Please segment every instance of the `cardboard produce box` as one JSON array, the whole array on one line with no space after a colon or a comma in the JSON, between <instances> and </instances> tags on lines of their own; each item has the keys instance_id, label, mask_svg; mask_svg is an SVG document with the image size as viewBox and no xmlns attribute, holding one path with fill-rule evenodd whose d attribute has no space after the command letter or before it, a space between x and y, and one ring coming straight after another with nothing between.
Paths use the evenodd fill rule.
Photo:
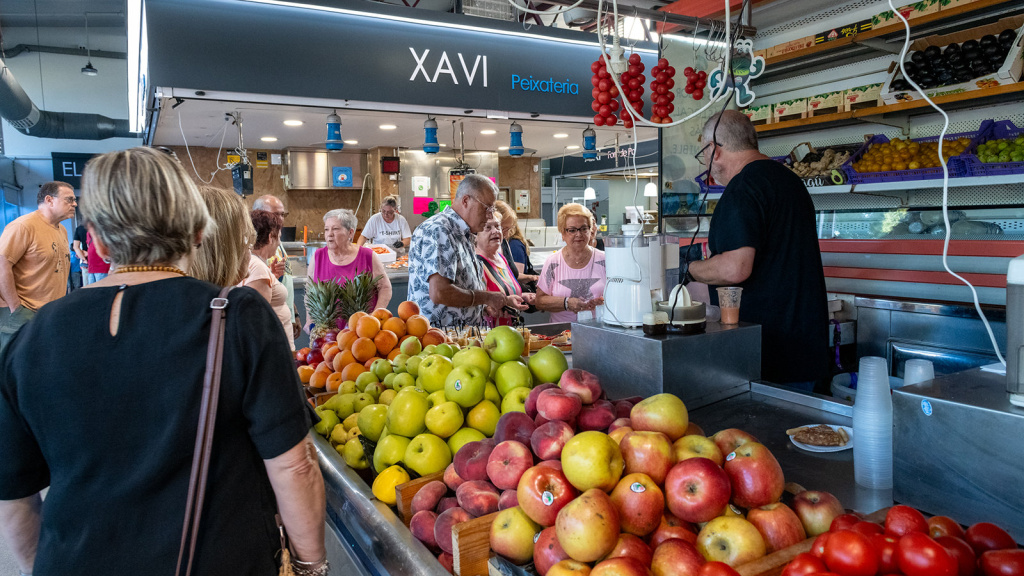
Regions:
<instances>
[{"instance_id":1,"label":"cardboard produce box","mask_svg":"<svg viewBox=\"0 0 1024 576\"><path fill-rule=\"evenodd\" d=\"M815 42L815 36L807 36L802 38L774 46L768 49L768 53L769 57L775 57L779 56L814 46Z\"/></svg>"},{"instance_id":2,"label":"cardboard produce box","mask_svg":"<svg viewBox=\"0 0 1024 576\"><path fill-rule=\"evenodd\" d=\"M845 111L850 111L862 108L877 106L879 105L879 97L883 87L882 83L876 83L849 89L844 92L844 105Z\"/></svg>"},{"instance_id":3,"label":"cardboard produce box","mask_svg":"<svg viewBox=\"0 0 1024 576\"><path fill-rule=\"evenodd\" d=\"M770 103L765 105L747 107L743 111L754 125L771 123L773 116L773 107Z\"/></svg>"},{"instance_id":4,"label":"cardboard produce box","mask_svg":"<svg viewBox=\"0 0 1024 576\"><path fill-rule=\"evenodd\" d=\"M807 98L800 98L777 103L773 106L773 122L777 122L799 118L807 118Z\"/></svg>"},{"instance_id":5,"label":"cardboard produce box","mask_svg":"<svg viewBox=\"0 0 1024 576\"><path fill-rule=\"evenodd\" d=\"M844 110L844 91L835 91L811 97L807 99L808 112L810 117L839 112Z\"/></svg>"},{"instance_id":6,"label":"cardboard produce box","mask_svg":"<svg viewBox=\"0 0 1024 576\"><path fill-rule=\"evenodd\" d=\"M916 51L932 46L943 48L952 43L961 43L972 39L976 40L987 34L997 35L1002 31L1008 29L1017 29L1017 36L1002 66L995 72L966 82L925 89L925 94L932 97L954 94L1015 83L1020 80L1024 62L1024 15L1002 18L997 22L945 35L928 37L914 41L911 45L911 50ZM881 97L886 104L893 104L923 99L915 90L903 91L893 91L890 84L903 77L898 62L894 61L889 68L889 75L882 88Z\"/></svg>"},{"instance_id":7,"label":"cardboard produce box","mask_svg":"<svg viewBox=\"0 0 1024 576\"><path fill-rule=\"evenodd\" d=\"M909 21L911 21L925 15L934 13L940 11L940 0L922 0L918 2L899 7L897 11ZM893 25L902 25L902 23L892 10L888 10L874 16L871 20L873 28L878 28Z\"/></svg>"},{"instance_id":8,"label":"cardboard produce box","mask_svg":"<svg viewBox=\"0 0 1024 576\"><path fill-rule=\"evenodd\" d=\"M940 10L946 10L963 5L970 4L979 0L940 0Z\"/></svg>"}]
</instances>

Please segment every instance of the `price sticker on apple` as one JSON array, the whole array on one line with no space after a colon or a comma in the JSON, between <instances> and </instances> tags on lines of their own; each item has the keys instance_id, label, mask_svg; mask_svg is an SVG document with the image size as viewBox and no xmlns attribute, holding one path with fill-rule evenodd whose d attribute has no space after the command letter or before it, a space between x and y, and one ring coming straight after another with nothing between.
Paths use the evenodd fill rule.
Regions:
<instances>
[{"instance_id":1,"label":"price sticker on apple","mask_svg":"<svg viewBox=\"0 0 1024 576\"><path fill-rule=\"evenodd\" d=\"M638 482L631 483L630 489L635 493L642 493L646 491L646 487L642 483Z\"/></svg>"},{"instance_id":2,"label":"price sticker on apple","mask_svg":"<svg viewBox=\"0 0 1024 576\"><path fill-rule=\"evenodd\" d=\"M536 532L534 536L533 541L536 545L536 543L539 539L540 535L540 532Z\"/></svg>"},{"instance_id":3,"label":"price sticker on apple","mask_svg":"<svg viewBox=\"0 0 1024 576\"><path fill-rule=\"evenodd\" d=\"M457 379L454 385L454 389L457 391L461 391L462 389L461 379Z\"/></svg>"},{"instance_id":4,"label":"price sticker on apple","mask_svg":"<svg viewBox=\"0 0 1024 576\"><path fill-rule=\"evenodd\" d=\"M725 459L727 462L732 460L737 457L735 452L731 452L731 453L727 455Z\"/></svg>"},{"instance_id":5,"label":"price sticker on apple","mask_svg":"<svg viewBox=\"0 0 1024 576\"><path fill-rule=\"evenodd\" d=\"M549 491L545 491L542 495L542 501L546 506L550 506L553 502L554 498L553 494Z\"/></svg>"}]
</instances>

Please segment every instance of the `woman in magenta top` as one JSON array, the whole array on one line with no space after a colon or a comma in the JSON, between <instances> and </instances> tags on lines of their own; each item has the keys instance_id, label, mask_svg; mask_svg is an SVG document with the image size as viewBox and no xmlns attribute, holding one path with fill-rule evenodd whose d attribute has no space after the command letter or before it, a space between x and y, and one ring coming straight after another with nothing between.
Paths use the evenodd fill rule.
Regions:
<instances>
[{"instance_id":1,"label":"woman in magenta top","mask_svg":"<svg viewBox=\"0 0 1024 576\"><path fill-rule=\"evenodd\" d=\"M592 214L588 209L578 204L570 203L560 209L557 216L557 226L565 243L563 248L547 258L539 279L535 307L552 313L550 322L575 322L580 311L592 311L604 302L603 295L606 277L606 271L604 253L591 246L590 242L594 221Z\"/></svg>"},{"instance_id":2,"label":"woman in magenta top","mask_svg":"<svg viewBox=\"0 0 1024 576\"><path fill-rule=\"evenodd\" d=\"M523 303L530 304L534 303L535 294L523 292L521 287L511 270L511 266L502 253L501 248L503 237L502 221L500 215L496 213L485 224L483 230L476 235L475 249L477 257L481 262L483 270L483 276L488 291L501 292L507 295L519 295L523 297ZM512 317L503 315L497 319L490 316L484 317L493 324L511 324Z\"/></svg>"},{"instance_id":3,"label":"woman in magenta top","mask_svg":"<svg viewBox=\"0 0 1024 576\"><path fill-rule=\"evenodd\" d=\"M308 276L311 281L318 281L333 279L342 284L364 272L370 272L372 276L380 276L376 288L376 295L371 299L369 309L386 308L392 296L392 287L383 265L373 250L353 244L357 220L351 209L335 209L324 214L324 221L326 246L316 250ZM339 319L338 328L344 328L347 319ZM307 313L306 326L311 324Z\"/></svg>"}]
</instances>

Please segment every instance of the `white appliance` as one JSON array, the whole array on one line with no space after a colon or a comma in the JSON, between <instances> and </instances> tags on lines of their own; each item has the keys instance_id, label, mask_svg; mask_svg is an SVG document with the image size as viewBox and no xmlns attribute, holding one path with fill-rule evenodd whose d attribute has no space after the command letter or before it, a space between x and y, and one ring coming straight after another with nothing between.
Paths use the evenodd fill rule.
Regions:
<instances>
[{"instance_id":1,"label":"white appliance","mask_svg":"<svg viewBox=\"0 0 1024 576\"><path fill-rule=\"evenodd\" d=\"M1011 403L1024 407L1024 255L1011 260L1008 268L1006 302L1007 352L1006 362L1007 389Z\"/></svg>"},{"instance_id":2,"label":"white appliance","mask_svg":"<svg viewBox=\"0 0 1024 576\"><path fill-rule=\"evenodd\" d=\"M665 300L665 270L679 267L679 254L678 237L656 234L640 234L642 224L623 224L623 234L605 236L606 275L605 302L602 317L604 323L633 328L642 326L644 314L654 311L657 302Z\"/></svg>"}]
</instances>

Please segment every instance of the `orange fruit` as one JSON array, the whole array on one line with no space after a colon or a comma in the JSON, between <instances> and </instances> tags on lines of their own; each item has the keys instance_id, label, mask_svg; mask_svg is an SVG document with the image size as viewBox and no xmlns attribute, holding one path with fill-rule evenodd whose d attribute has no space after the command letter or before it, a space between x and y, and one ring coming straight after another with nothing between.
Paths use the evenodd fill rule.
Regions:
<instances>
[{"instance_id":1,"label":"orange fruit","mask_svg":"<svg viewBox=\"0 0 1024 576\"><path fill-rule=\"evenodd\" d=\"M333 345L323 351L324 363L333 366L333 360L335 356L339 354L342 349L337 345Z\"/></svg>"},{"instance_id":2,"label":"orange fruit","mask_svg":"<svg viewBox=\"0 0 1024 576\"><path fill-rule=\"evenodd\" d=\"M342 381L355 381L358 376L368 370L363 365L357 362L354 362L344 367L342 374Z\"/></svg>"},{"instance_id":3,"label":"orange fruit","mask_svg":"<svg viewBox=\"0 0 1024 576\"><path fill-rule=\"evenodd\" d=\"M381 330L373 339L375 345L378 352L381 356L386 356L398 343L398 338L396 334L389 330Z\"/></svg>"},{"instance_id":4,"label":"orange fruit","mask_svg":"<svg viewBox=\"0 0 1024 576\"><path fill-rule=\"evenodd\" d=\"M367 315L359 319L355 327L356 333L360 338L374 338L381 328L381 322L377 317Z\"/></svg>"},{"instance_id":5,"label":"orange fruit","mask_svg":"<svg viewBox=\"0 0 1024 576\"><path fill-rule=\"evenodd\" d=\"M354 331L356 326L360 318L367 316L366 312L361 311L357 311L350 316L347 322L347 326Z\"/></svg>"},{"instance_id":6,"label":"orange fruit","mask_svg":"<svg viewBox=\"0 0 1024 576\"><path fill-rule=\"evenodd\" d=\"M377 354L376 346L371 338L360 337L353 343L351 351L355 361L361 363L373 357Z\"/></svg>"},{"instance_id":7,"label":"orange fruit","mask_svg":"<svg viewBox=\"0 0 1024 576\"><path fill-rule=\"evenodd\" d=\"M418 305L411 301L405 301L400 303L397 309L398 311L398 315L402 320L406 321L411 317L419 314L420 310Z\"/></svg>"},{"instance_id":8,"label":"orange fruit","mask_svg":"<svg viewBox=\"0 0 1024 576\"><path fill-rule=\"evenodd\" d=\"M364 364L363 364L365 368L369 371L373 363L377 360L381 359L380 357L376 356L369 358Z\"/></svg>"},{"instance_id":9,"label":"orange fruit","mask_svg":"<svg viewBox=\"0 0 1024 576\"><path fill-rule=\"evenodd\" d=\"M392 332L400 339L407 334L406 324L405 321L397 317L393 317L384 321L382 325L382 330L388 330Z\"/></svg>"},{"instance_id":10,"label":"orange fruit","mask_svg":"<svg viewBox=\"0 0 1024 576\"><path fill-rule=\"evenodd\" d=\"M396 346L387 356L388 361L393 361L395 357L397 357L400 353L401 355L401 350Z\"/></svg>"},{"instance_id":11,"label":"orange fruit","mask_svg":"<svg viewBox=\"0 0 1024 576\"><path fill-rule=\"evenodd\" d=\"M409 334L419 338L426 334L430 327L429 322L425 317L417 314L415 314L406 319L407 334Z\"/></svg>"},{"instance_id":12,"label":"orange fruit","mask_svg":"<svg viewBox=\"0 0 1024 576\"><path fill-rule=\"evenodd\" d=\"M421 339L423 346L440 344L446 341L446 335L440 330L436 328L430 328Z\"/></svg>"},{"instance_id":13,"label":"orange fruit","mask_svg":"<svg viewBox=\"0 0 1024 576\"><path fill-rule=\"evenodd\" d=\"M358 337L355 332L347 328L338 334L337 341L338 345L341 349L346 350L350 349L352 342Z\"/></svg>"},{"instance_id":14,"label":"orange fruit","mask_svg":"<svg viewBox=\"0 0 1024 576\"><path fill-rule=\"evenodd\" d=\"M355 362L355 358L350 350L343 350L342 352L336 355L333 361L333 366L336 371L340 371L349 364Z\"/></svg>"},{"instance_id":15,"label":"orange fruit","mask_svg":"<svg viewBox=\"0 0 1024 576\"><path fill-rule=\"evenodd\" d=\"M337 392L342 382L342 374L335 372L327 376L326 385L326 391L331 392Z\"/></svg>"},{"instance_id":16,"label":"orange fruit","mask_svg":"<svg viewBox=\"0 0 1024 576\"><path fill-rule=\"evenodd\" d=\"M382 323L384 322L393 316L391 312L385 308L377 308L370 314L376 318Z\"/></svg>"},{"instance_id":17,"label":"orange fruit","mask_svg":"<svg viewBox=\"0 0 1024 576\"><path fill-rule=\"evenodd\" d=\"M297 368L300 381L304 384L309 383L310 378L316 369L308 366L300 366Z\"/></svg>"},{"instance_id":18,"label":"orange fruit","mask_svg":"<svg viewBox=\"0 0 1024 576\"><path fill-rule=\"evenodd\" d=\"M309 386L315 388L325 388L327 379L329 375L329 372L319 371L315 371L311 376L309 382Z\"/></svg>"}]
</instances>

